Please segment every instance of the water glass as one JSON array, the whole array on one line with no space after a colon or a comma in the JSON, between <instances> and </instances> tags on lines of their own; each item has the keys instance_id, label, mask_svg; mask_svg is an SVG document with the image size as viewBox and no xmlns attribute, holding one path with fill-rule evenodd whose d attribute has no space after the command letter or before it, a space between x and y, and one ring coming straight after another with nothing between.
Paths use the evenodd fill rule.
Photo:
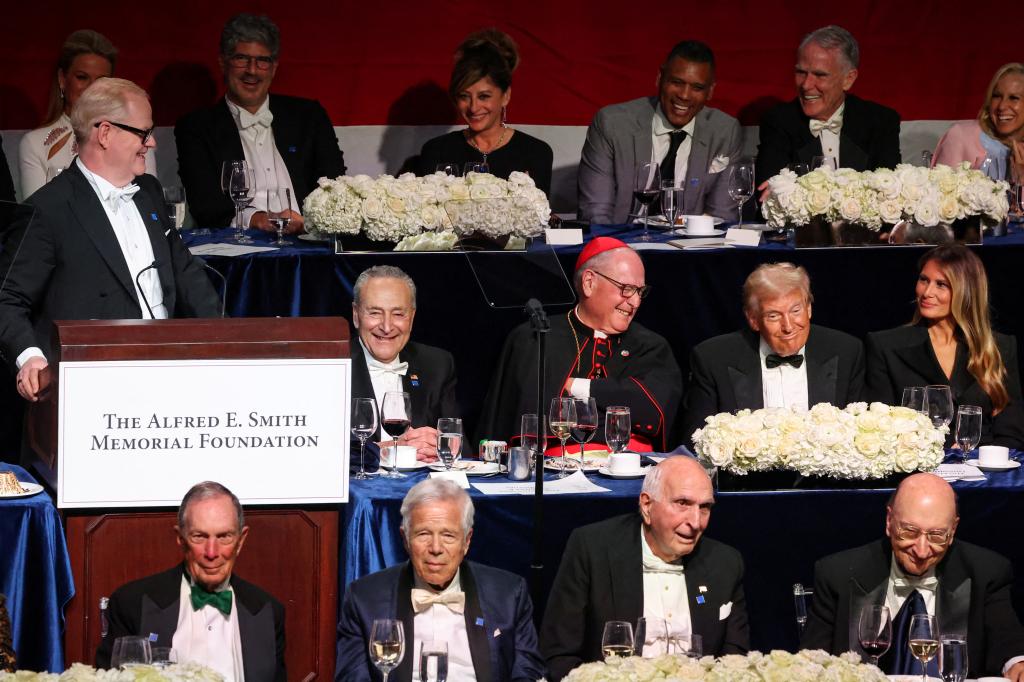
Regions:
<instances>
[{"instance_id":1,"label":"water glass","mask_svg":"<svg viewBox=\"0 0 1024 682\"><path fill-rule=\"evenodd\" d=\"M115 669L122 669L140 665L149 665L152 661L151 643L148 638L140 636L121 636L114 641L111 659L111 667Z\"/></svg>"},{"instance_id":2,"label":"water glass","mask_svg":"<svg viewBox=\"0 0 1024 682\"><path fill-rule=\"evenodd\" d=\"M967 461L970 452L974 451L980 443L982 427L982 410L980 406L968 405L958 406L955 439L960 448L963 460Z\"/></svg>"},{"instance_id":3,"label":"water glass","mask_svg":"<svg viewBox=\"0 0 1024 682\"><path fill-rule=\"evenodd\" d=\"M275 229L278 238L272 243L279 246L292 245L292 241L284 238L284 232L291 219L292 205L290 188L279 188L266 189L266 207L268 220Z\"/></svg>"},{"instance_id":4,"label":"water glass","mask_svg":"<svg viewBox=\"0 0 1024 682\"><path fill-rule=\"evenodd\" d=\"M181 229L184 223L186 205L185 192L183 187L179 186L164 186L162 190L167 213L170 220L176 229Z\"/></svg>"},{"instance_id":5,"label":"water glass","mask_svg":"<svg viewBox=\"0 0 1024 682\"><path fill-rule=\"evenodd\" d=\"M662 186L662 192L661 201L663 214L668 224L669 229L674 229L677 217L684 211L684 188L676 185L674 180L664 180Z\"/></svg>"},{"instance_id":6,"label":"water glass","mask_svg":"<svg viewBox=\"0 0 1024 682\"><path fill-rule=\"evenodd\" d=\"M634 656L655 658L668 654L667 622L663 619L640 617L634 630L635 642Z\"/></svg>"},{"instance_id":7,"label":"water glass","mask_svg":"<svg viewBox=\"0 0 1024 682\"><path fill-rule=\"evenodd\" d=\"M609 621L605 623L602 639L602 653L605 660L618 657L625 657L634 655L634 639L632 625L625 621Z\"/></svg>"},{"instance_id":8,"label":"water glass","mask_svg":"<svg viewBox=\"0 0 1024 682\"><path fill-rule=\"evenodd\" d=\"M968 650L966 636L962 634L949 634L941 636L939 652L939 663L940 675L944 682L963 682L967 678L968 668Z\"/></svg>"},{"instance_id":9,"label":"water glass","mask_svg":"<svg viewBox=\"0 0 1024 682\"><path fill-rule=\"evenodd\" d=\"M448 646L446 641L422 641L419 665L419 672L420 682L445 682L447 678L448 666Z\"/></svg>"},{"instance_id":10,"label":"water glass","mask_svg":"<svg viewBox=\"0 0 1024 682\"><path fill-rule=\"evenodd\" d=\"M464 164L464 175L467 176L471 172L484 174L490 172L489 165L485 162L471 161Z\"/></svg>"},{"instance_id":11,"label":"water glass","mask_svg":"<svg viewBox=\"0 0 1024 682\"><path fill-rule=\"evenodd\" d=\"M435 172L441 172L447 175L456 177L460 175L460 170L458 164L453 162L438 163L435 168Z\"/></svg>"},{"instance_id":12,"label":"water glass","mask_svg":"<svg viewBox=\"0 0 1024 682\"><path fill-rule=\"evenodd\" d=\"M370 659L382 674L384 682L387 682L389 673L400 664L404 656L405 645L403 624L400 620L392 619L378 619L373 621L371 629L369 647Z\"/></svg>"},{"instance_id":13,"label":"water glass","mask_svg":"<svg viewBox=\"0 0 1024 682\"><path fill-rule=\"evenodd\" d=\"M953 403L949 385L930 385L925 388L925 412L936 428L949 425L953 416Z\"/></svg>"},{"instance_id":14,"label":"water glass","mask_svg":"<svg viewBox=\"0 0 1024 682\"><path fill-rule=\"evenodd\" d=\"M683 655L689 658L697 659L701 658L703 654L702 639L701 635L695 634L669 633L668 638L668 651L672 654Z\"/></svg>"},{"instance_id":15,"label":"water glass","mask_svg":"<svg viewBox=\"0 0 1024 682\"><path fill-rule=\"evenodd\" d=\"M903 389L901 405L914 410L918 412L925 413L925 387L906 387Z\"/></svg>"},{"instance_id":16,"label":"water glass","mask_svg":"<svg viewBox=\"0 0 1024 682\"><path fill-rule=\"evenodd\" d=\"M165 668L170 665L178 663L177 653L173 648L160 646L161 647L151 647L151 664L158 668Z\"/></svg>"},{"instance_id":17,"label":"water glass","mask_svg":"<svg viewBox=\"0 0 1024 682\"><path fill-rule=\"evenodd\" d=\"M461 418L440 418L437 423L437 453L446 470L450 471L455 463L460 457L463 439L463 426Z\"/></svg>"},{"instance_id":18,"label":"water glass","mask_svg":"<svg viewBox=\"0 0 1024 682\"><path fill-rule=\"evenodd\" d=\"M629 406L609 406L606 411L606 417L605 434L606 442L613 453L622 452L629 443L631 429L631 418Z\"/></svg>"}]
</instances>

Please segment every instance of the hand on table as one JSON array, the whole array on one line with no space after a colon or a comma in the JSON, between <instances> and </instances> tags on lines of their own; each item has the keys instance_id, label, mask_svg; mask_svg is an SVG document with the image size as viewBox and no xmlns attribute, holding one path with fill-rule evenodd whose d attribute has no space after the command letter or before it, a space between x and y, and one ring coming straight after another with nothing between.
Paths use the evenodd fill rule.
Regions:
<instances>
[{"instance_id":1,"label":"hand on table","mask_svg":"<svg viewBox=\"0 0 1024 682\"><path fill-rule=\"evenodd\" d=\"M48 362L44 358L36 356L28 359L19 371L17 375L17 388L18 392L23 398L32 402L38 401L41 389L40 380L40 372L48 366Z\"/></svg>"},{"instance_id":2,"label":"hand on table","mask_svg":"<svg viewBox=\"0 0 1024 682\"><path fill-rule=\"evenodd\" d=\"M771 192L768 179L760 184L757 188L760 192L759 201L763 204L771 194Z\"/></svg>"},{"instance_id":3,"label":"hand on table","mask_svg":"<svg viewBox=\"0 0 1024 682\"><path fill-rule=\"evenodd\" d=\"M436 429L428 426L416 428L411 428L407 430L399 437L398 441L400 445L410 445L417 448L417 461L432 462L437 461L437 449L436 451L438 433Z\"/></svg>"},{"instance_id":4,"label":"hand on table","mask_svg":"<svg viewBox=\"0 0 1024 682\"><path fill-rule=\"evenodd\" d=\"M1012 682L1024 682L1024 661L1015 664L1006 671L1005 676L1007 678Z\"/></svg>"},{"instance_id":5,"label":"hand on table","mask_svg":"<svg viewBox=\"0 0 1024 682\"><path fill-rule=\"evenodd\" d=\"M266 232L275 233L276 229L269 221L268 213L264 211L258 211L251 216L249 227ZM289 216L290 220L283 233L291 235L301 233L304 229L304 220L302 216L294 211L285 211L283 213Z\"/></svg>"}]
</instances>

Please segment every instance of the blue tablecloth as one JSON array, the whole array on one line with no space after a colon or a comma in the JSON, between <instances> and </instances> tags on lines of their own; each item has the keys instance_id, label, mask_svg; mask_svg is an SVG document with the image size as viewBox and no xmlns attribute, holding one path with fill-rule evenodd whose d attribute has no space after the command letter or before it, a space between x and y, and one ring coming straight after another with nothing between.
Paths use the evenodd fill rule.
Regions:
<instances>
[{"instance_id":1,"label":"blue tablecloth","mask_svg":"<svg viewBox=\"0 0 1024 682\"><path fill-rule=\"evenodd\" d=\"M754 648L764 651L779 647L795 651L797 639L792 593L793 583L813 584L813 563L822 556L880 538L884 532L885 503L893 489L833 489L718 493L707 534L740 549L746 562L745 586ZM419 472L402 481L380 480L350 482L350 503L344 507L340 589L354 579L407 559L400 535L400 503L407 489L426 476ZM1024 517L1024 474L1019 470L990 474L985 482L953 484L959 495L961 518L956 537L990 548L1007 556L1018 567L1024 567L1024 546L1019 542L1018 521ZM477 513L469 558L528 577L532 548L532 496L486 496L470 490ZM615 480L595 474L591 479L612 492L590 495L555 495L544 498L544 595L550 590L568 534L577 527L636 509L641 480ZM1017 572L1017 595L1024 594L1024 576ZM1018 612L1024 613L1024 603L1017 601ZM544 605L535 605L541 614Z\"/></svg>"},{"instance_id":2,"label":"blue tablecloth","mask_svg":"<svg viewBox=\"0 0 1024 682\"><path fill-rule=\"evenodd\" d=\"M49 497L43 492L31 497L0 500L0 592L7 596L7 607L12 620L13 642L19 668L24 670L64 672L63 644L64 608L75 593L67 547L60 517ZM21 467L0 462L0 471L13 471L21 481L37 482Z\"/></svg>"}]
</instances>

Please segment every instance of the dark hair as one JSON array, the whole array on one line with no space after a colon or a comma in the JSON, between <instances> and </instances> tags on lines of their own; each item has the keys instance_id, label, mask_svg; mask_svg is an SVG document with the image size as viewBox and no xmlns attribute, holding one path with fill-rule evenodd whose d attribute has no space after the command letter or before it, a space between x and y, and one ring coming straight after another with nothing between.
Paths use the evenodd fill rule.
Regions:
<instances>
[{"instance_id":1,"label":"dark hair","mask_svg":"<svg viewBox=\"0 0 1024 682\"><path fill-rule=\"evenodd\" d=\"M662 67L663 72L670 62L677 58L696 63L707 64L710 66L712 81L714 80L715 68L715 60L713 52L709 46L701 41L693 40L686 40L678 43L672 48L668 54Z\"/></svg>"},{"instance_id":2,"label":"dark hair","mask_svg":"<svg viewBox=\"0 0 1024 682\"><path fill-rule=\"evenodd\" d=\"M83 55L94 54L105 59L110 63L112 73L116 63L118 51L106 37L96 31L88 29L81 29L73 32L67 37L62 45L52 80L48 105L44 125L52 124L63 114L65 105L64 94L60 87L57 72L62 72L66 75L76 57Z\"/></svg>"},{"instance_id":3,"label":"dark hair","mask_svg":"<svg viewBox=\"0 0 1024 682\"><path fill-rule=\"evenodd\" d=\"M246 13L240 13L228 20L223 29L220 40L220 56L226 58L233 54L239 42L254 42L262 44L270 51L272 59L277 60L280 52L280 35L278 27L266 16L258 16Z\"/></svg>"},{"instance_id":4,"label":"dark hair","mask_svg":"<svg viewBox=\"0 0 1024 682\"><path fill-rule=\"evenodd\" d=\"M458 47L455 54L455 61L449 85L449 96L455 101L459 94L474 83L484 78L490 78L503 93L511 86L513 72L517 66L519 59L517 45L510 36L495 28L491 28L471 33Z\"/></svg>"}]
</instances>

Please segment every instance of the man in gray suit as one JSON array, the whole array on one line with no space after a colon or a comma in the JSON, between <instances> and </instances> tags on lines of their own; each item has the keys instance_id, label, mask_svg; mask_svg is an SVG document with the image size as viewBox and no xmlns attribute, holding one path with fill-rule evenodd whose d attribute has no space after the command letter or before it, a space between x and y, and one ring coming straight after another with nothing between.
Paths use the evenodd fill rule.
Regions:
<instances>
[{"instance_id":1,"label":"man in gray suit","mask_svg":"<svg viewBox=\"0 0 1024 682\"><path fill-rule=\"evenodd\" d=\"M679 42L670 52L658 74L658 95L607 106L598 112L588 130L578 174L579 215L581 219L600 224L621 224L627 222L631 207L636 171L640 164L652 161L661 164L662 177L686 188L682 214L707 214L731 219L736 213L736 204L727 196L728 167L737 161L741 151L741 129L736 119L716 109L704 107L713 95L715 80L714 56L710 48L700 41Z\"/></svg>"}]
</instances>

